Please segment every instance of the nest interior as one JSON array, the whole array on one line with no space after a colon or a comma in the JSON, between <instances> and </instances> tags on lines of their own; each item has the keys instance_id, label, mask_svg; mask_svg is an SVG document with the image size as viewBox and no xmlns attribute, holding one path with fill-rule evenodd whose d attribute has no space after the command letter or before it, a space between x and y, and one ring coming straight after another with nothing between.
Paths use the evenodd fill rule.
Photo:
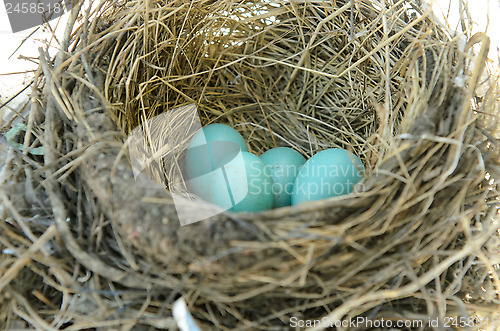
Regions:
<instances>
[{"instance_id":1,"label":"nest interior","mask_svg":"<svg viewBox=\"0 0 500 331\"><path fill-rule=\"evenodd\" d=\"M429 318L486 315L499 311L499 283L498 191L494 180L498 174L497 129L498 81L485 64L489 41L485 34L452 34L421 1L190 1L105 1L74 9L58 54L52 59L41 49L39 67L34 80L25 130L17 138L23 149L2 141L1 222L0 323L8 328L26 324L41 329L68 328L175 329L171 306L182 295L198 323L208 329L288 329L293 318L331 322L362 316L371 319L397 319L429 322ZM361 158L367 170L361 190L350 195L253 214L223 214L181 228L172 196L164 187L137 186L127 153L127 134L147 120L186 104L196 104L202 124L227 123L241 132L256 155L275 146L289 146L308 156L328 147L347 148ZM42 146L44 155L33 155L30 150ZM188 201L185 207L196 210L197 206Z\"/></svg>"}]
</instances>

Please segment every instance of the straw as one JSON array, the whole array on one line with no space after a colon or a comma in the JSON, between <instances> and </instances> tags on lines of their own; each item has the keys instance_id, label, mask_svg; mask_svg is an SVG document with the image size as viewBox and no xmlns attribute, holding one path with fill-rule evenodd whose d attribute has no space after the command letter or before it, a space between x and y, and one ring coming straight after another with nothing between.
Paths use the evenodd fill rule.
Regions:
<instances>
[{"instance_id":1,"label":"straw","mask_svg":"<svg viewBox=\"0 0 500 331\"><path fill-rule=\"evenodd\" d=\"M181 295L200 329L291 329L293 320L319 320L311 329L319 329L337 321L357 318L413 321L430 328L430 319L492 317L500 310L498 195L498 80L486 58L490 39L484 34L453 34L419 1L230 1L216 0L149 2L140 0L121 2L107 0L76 9L55 60L40 50L40 67L35 76L27 128L9 142L1 139L0 221L0 325L10 328L68 329L103 328L130 330L176 328L171 307ZM226 212L192 225L180 226L168 178L182 166L182 154L171 163L157 160L157 186L141 186L135 181L128 154L128 134L141 125L153 154L162 148L157 144L176 128L149 126L150 119L180 106L196 105L202 124L226 123L241 133L257 156L276 145L294 148L308 158L322 149L338 147L350 150L361 159L367 171L357 190L349 195L251 214ZM43 146L44 155L34 155L26 151ZM187 200L185 208L199 210L203 207Z\"/></svg>"}]
</instances>

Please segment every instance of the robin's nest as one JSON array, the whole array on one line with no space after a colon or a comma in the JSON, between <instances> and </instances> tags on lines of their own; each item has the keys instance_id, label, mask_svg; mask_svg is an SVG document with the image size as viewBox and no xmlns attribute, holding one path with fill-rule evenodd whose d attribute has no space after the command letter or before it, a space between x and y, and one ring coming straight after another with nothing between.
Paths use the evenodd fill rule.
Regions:
<instances>
[{"instance_id":1,"label":"robin's nest","mask_svg":"<svg viewBox=\"0 0 500 331\"><path fill-rule=\"evenodd\" d=\"M442 325L454 317L487 317L499 310L499 255L498 190L494 179L498 177L497 106L498 80L486 69L489 40L484 34L451 34L421 1L369 0L333 1L146 1L105 1L73 10L60 51L53 60L40 49L40 65L34 79L26 125L13 140L2 141L0 265L0 324L8 329L27 325L41 329L175 329L171 308L176 298L184 297L194 318L205 329L286 329L304 326L320 327L351 318L363 317L371 321L416 322L406 329L431 328L433 319L440 318ZM193 103L203 124L226 123L240 131L255 155L276 146L289 146L308 157L321 150L334 147L349 149L361 159L367 171L356 193L258 213L225 213L181 227L167 177L179 163L161 163L165 185L137 185L131 165L127 136L154 117ZM184 199L180 203L185 210L204 211L196 202ZM43 155L30 152L42 146ZM170 133L168 125L158 135Z\"/></svg>"}]
</instances>

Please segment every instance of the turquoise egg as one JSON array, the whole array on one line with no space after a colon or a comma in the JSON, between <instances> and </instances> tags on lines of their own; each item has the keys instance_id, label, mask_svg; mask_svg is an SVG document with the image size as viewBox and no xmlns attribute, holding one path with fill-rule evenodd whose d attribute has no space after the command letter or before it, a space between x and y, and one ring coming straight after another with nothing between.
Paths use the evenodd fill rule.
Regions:
<instances>
[{"instance_id":1,"label":"turquoise egg","mask_svg":"<svg viewBox=\"0 0 500 331\"><path fill-rule=\"evenodd\" d=\"M274 199L272 192L272 186L273 182L271 174L269 170L261 159L255 155L247 152L241 152L235 157L229 160L223 160L224 164L221 171L213 172L210 178L208 201L232 212L256 212L270 209L273 207Z\"/></svg>"},{"instance_id":2,"label":"turquoise egg","mask_svg":"<svg viewBox=\"0 0 500 331\"><path fill-rule=\"evenodd\" d=\"M355 185L361 180L364 172L364 168L361 162L356 156L344 149L335 148L325 150L318 153L311 157L303 166L300 170L296 178L293 189L292 198L292 205L297 205L304 202L324 199L345 194L351 193Z\"/></svg>"},{"instance_id":3,"label":"turquoise egg","mask_svg":"<svg viewBox=\"0 0 500 331\"><path fill-rule=\"evenodd\" d=\"M210 174L214 171L220 168L223 164L223 160L228 160L232 159L241 151L248 152L248 148L244 139L237 131L228 125L216 123L204 127L194 135L190 142L186 151L185 166L185 179L191 191L203 199L207 199Z\"/></svg>"},{"instance_id":4,"label":"turquoise egg","mask_svg":"<svg viewBox=\"0 0 500 331\"><path fill-rule=\"evenodd\" d=\"M278 147L267 151L260 156L260 159L268 166L273 178L273 185L272 189L274 196L274 207L276 208L290 205L293 190L293 186L297 175L300 169L306 160L300 153L293 149L285 147Z\"/></svg>"}]
</instances>

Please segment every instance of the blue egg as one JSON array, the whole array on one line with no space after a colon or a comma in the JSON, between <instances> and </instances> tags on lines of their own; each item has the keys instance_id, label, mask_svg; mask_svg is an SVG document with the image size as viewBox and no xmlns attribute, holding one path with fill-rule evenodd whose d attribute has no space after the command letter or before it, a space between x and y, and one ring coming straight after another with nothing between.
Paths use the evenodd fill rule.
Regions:
<instances>
[{"instance_id":1,"label":"blue egg","mask_svg":"<svg viewBox=\"0 0 500 331\"><path fill-rule=\"evenodd\" d=\"M210 193L207 200L231 212L256 212L271 209L274 202L272 191L273 180L269 170L261 159L255 155L247 152L242 152L230 160L224 160L224 164L221 171L214 172L210 178L209 189Z\"/></svg>"},{"instance_id":2,"label":"blue egg","mask_svg":"<svg viewBox=\"0 0 500 331\"><path fill-rule=\"evenodd\" d=\"M292 205L297 205L304 202L324 199L345 194L351 193L354 187L362 178L364 172L364 168L361 162L356 156L344 149L335 148L325 150L318 153L311 157L303 166L300 170L296 178L293 189L292 200Z\"/></svg>"},{"instance_id":3,"label":"blue egg","mask_svg":"<svg viewBox=\"0 0 500 331\"><path fill-rule=\"evenodd\" d=\"M244 139L238 131L231 127L225 124L218 123L214 123L204 127L193 136L190 143L188 148L207 144L207 142L216 141L228 141L236 143L240 147L242 151L248 152L248 148L246 143Z\"/></svg>"},{"instance_id":4,"label":"blue egg","mask_svg":"<svg viewBox=\"0 0 500 331\"><path fill-rule=\"evenodd\" d=\"M290 205L293 190L293 186L297 175L300 169L306 160L300 153L293 149L285 147L278 147L267 151L260 156L260 159L268 166L273 178L273 186L272 190L274 195L274 207L276 208Z\"/></svg>"},{"instance_id":5,"label":"blue egg","mask_svg":"<svg viewBox=\"0 0 500 331\"><path fill-rule=\"evenodd\" d=\"M216 123L204 127L194 135L188 146L186 153L185 166L185 179L192 192L206 200L208 195L208 182L210 178L209 174L223 166L223 160L231 160L241 151L248 152L248 148L244 139L237 131L228 125Z\"/></svg>"}]
</instances>

